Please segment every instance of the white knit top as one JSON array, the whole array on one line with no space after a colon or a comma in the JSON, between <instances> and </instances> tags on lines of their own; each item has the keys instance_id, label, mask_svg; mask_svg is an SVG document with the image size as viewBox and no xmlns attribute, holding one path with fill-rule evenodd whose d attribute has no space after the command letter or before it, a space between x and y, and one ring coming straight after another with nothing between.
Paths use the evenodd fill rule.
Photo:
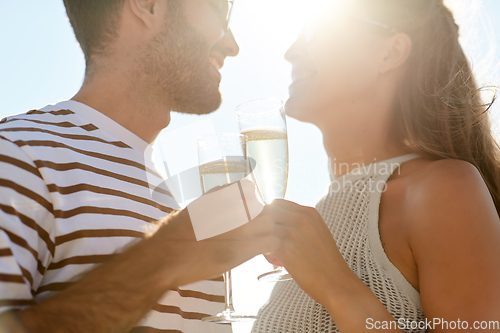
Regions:
<instances>
[{"instance_id":1,"label":"white knit top","mask_svg":"<svg viewBox=\"0 0 500 333\"><path fill-rule=\"evenodd\" d=\"M333 178L328 194L319 202L316 208L324 219L335 239L340 252L351 269L374 293L386 307L396 321L402 320L416 323L425 319L422 309L419 294L391 262L383 249L378 228L380 199L387 181L400 164L420 156L416 154L410 154L361 166L338 178ZM293 281L277 283L267 304L259 311L258 318L253 327L252 333L326 333L338 331L327 310L321 305L312 299ZM422 332L426 330L412 329L408 326L404 328L406 332Z\"/></svg>"}]
</instances>

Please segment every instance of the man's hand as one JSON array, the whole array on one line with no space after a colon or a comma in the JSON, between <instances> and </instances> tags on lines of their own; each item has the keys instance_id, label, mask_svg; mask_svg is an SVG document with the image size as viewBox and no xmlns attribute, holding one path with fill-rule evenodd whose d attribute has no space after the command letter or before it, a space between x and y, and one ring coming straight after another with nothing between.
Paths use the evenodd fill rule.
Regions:
<instances>
[{"instance_id":1,"label":"man's hand","mask_svg":"<svg viewBox=\"0 0 500 333\"><path fill-rule=\"evenodd\" d=\"M169 277L172 280L171 284L176 286L184 285L220 274L246 261L259 254L273 252L277 249L279 240L274 233L275 225L271 217L263 215L236 229L221 235L201 241L196 241L194 232L187 209L171 214L164 220L164 224L152 238L157 242L162 249L159 253L164 253L166 257Z\"/></svg>"},{"instance_id":2,"label":"man's hand","mask_svg":"<svg viewBox=\"0 0 500 333\"><path fill-rule=\"evenodd\" d=\"M164 219L164 223L155 234L143 240L91 271L81 279L56 295L28 309L14 312L4 313L0 318L3 327L0 332L49 332L53 333L92 332L128 332L154 305L165 292L180 286L216 276L261 253L271 253L277 249L278 241L274 234L274 224L269 217L261 216L239 228L216 237L197 242L187 209L173 213Z\"/></svg>"}]
</instances>

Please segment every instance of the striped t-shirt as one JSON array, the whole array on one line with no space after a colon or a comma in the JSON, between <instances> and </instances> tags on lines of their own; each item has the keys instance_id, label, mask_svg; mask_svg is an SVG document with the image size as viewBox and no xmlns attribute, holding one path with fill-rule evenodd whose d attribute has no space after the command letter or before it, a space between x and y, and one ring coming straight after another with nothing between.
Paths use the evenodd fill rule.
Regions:
<instances>
[{"instance_id":1,"label":"striped t-shirt","mask_svg":"<svg viewBox=\"0 0 500 333\"><path fill-rule=\"evenodd\" d=\"M11 309L28 307L64 289L83 274L139 240L145 234L158 230L157 222L178 206L165 190L161 201L153 201L148 182L156 173L147 166L145 154L147 143L103 114L81 103L74 101L67 101L22 114L8 117L0 121L0 312ZM224 304L224 291L222 279L202 281L167 292L133 331L140 332L142 327L148 332L231 332L230 326L202 322L201 318L221 312Z\"/></svg>"}]
</instances>

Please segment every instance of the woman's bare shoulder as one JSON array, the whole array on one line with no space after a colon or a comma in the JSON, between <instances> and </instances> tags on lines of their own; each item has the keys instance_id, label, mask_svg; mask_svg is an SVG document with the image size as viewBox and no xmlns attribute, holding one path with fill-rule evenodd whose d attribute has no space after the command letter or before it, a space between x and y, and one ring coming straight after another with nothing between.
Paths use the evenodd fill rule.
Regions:
<instances>
[{"instance_id":1,"label":"woman's bare shoulder","mask_svg":"<svg viewBox=\"0 0 500 333\"><path fill-rule=\"evenodd\" d=\"M485 221L498 221L498 215L493 200L486 184L477 168L472 164L463 160L451 159L443 159L434 161L426 160L421 167L405 177L406 187L405 209L409 221L413 221L416 228L420 228L455 227L459 226L462 219L466 224L468 219L481 219Z\"/></svg>"},{"instance_id":2,"label":"woman's bare shoulder","mask_svg":"<svg viewBox=\"0 0 500 333\"><path fill-rule=\"evenodd\" d=\"M408 175L407 184L407 190L411 197L417 201L420 199L441 197L443 201L446 199L459 199L472 196L470 194L487 194L487 197L491 199L488 189L478 169L472 164L463 160L453 159L443 159L441 160L424 160L420 168Z\"/></svg>"}]
</instances>

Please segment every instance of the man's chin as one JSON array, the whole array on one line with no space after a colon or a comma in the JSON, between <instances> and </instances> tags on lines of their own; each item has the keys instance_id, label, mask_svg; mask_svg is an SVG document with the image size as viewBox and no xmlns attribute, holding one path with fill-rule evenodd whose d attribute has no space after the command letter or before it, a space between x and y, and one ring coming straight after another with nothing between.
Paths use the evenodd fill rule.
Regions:
<instances>
[{"instance_id":1,"label":"man's chin","mask_svg":"<svg viewBox=\"0 0 500 333\"><path fill-rule=\"evenodd\" d=\"M174 106L174 111L178 113L188 114L203 115L209 114L214 112L218 110L222 103L222 95L218 90L217 93L207 94L200 94L190 99L183 102L179 101L175 107Z\"/></svg>"}]
</instances>

